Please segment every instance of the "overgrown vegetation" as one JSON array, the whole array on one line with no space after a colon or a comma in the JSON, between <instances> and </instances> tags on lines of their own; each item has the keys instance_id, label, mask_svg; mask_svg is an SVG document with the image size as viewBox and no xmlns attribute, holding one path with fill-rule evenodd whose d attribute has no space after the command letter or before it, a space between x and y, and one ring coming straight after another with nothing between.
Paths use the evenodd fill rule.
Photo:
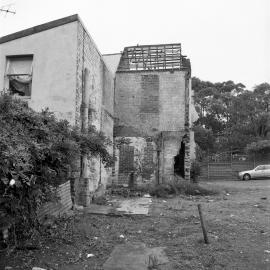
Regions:
<instances>
[{"instance_id":1,"label":"overgrown vegetation","mask_svg":"<svg viewBox=\"0 0 270 270\"><path fill-rule=\"evenodd\" d=\"M161 184L151 187L149 191L150 195L153 196L159 197L166 198L171 195L177 195L182 194L186 195L199 196L203 196L216 195L219 193L218 191L213 189L209 189L202 187L198 184L196 183L192 183L188 181L177 181L179 182L175 182L168 184Z\"/></svg>"},{"instance_id":2,"label":"overgrown vegetation","mask_svg":"<svg viewBox=\"0 0 270 270\"><path fill-rule=\"evenodd\" d=\"M38 224L37 219L37 211L40 205L44 202L55 198L55 187L62 182L66 180L79 157L82 150L90 156L100 156L107 167L112 164L112 157L107 153L106 146L111 143L102 133L97 131L93 126L89 126L89 131L87 135L81 134L78 129L71 127L67 121L63 120L57 120L53 114L47 110L40 112L36 112L29 108L27 103L7 95L0 96L0 201L0 223L9 220L9 222L15 225L16 231L16 235L20 237L27 237Z\"/></svg>"}]
</instances>

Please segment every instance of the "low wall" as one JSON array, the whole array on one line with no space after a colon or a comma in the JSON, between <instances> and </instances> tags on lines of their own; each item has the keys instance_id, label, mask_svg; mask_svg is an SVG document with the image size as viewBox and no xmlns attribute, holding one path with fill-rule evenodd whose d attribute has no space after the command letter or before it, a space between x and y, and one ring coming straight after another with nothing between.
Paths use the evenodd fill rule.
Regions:
<instances>
[{"instance_id":1,"label":"low wall","mask_svg":"<svg viewBox=\"0 0 270 270\"><path fill-rule=\"evenodd\" d=\"M55 202L50 202L43 204L39 210L38 215L39 217L43 217L47 215L51 215L58 216L62 214L68 210L71 209L72 205L71 194L71 190L70 181L68 181L58 186L57 190L57 194L59 198L59 201Z\"/></svg>"}]
</instances>

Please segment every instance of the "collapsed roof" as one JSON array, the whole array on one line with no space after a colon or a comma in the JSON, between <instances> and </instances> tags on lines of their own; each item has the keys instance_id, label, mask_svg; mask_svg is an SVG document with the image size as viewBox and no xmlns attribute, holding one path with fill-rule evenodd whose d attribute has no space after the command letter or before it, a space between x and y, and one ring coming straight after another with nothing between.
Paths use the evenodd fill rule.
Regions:
<instances>
[{"instance_id":1,"label":"collapsed roof","mask_svg":"<svg viewBox=\"0 0 270 270\"><path fill-rule=\"evenodd\" d=\"M190 65L189 61L186 57L182 55L181 50L181 43L175 43L173 44L145 45L138 46L125 47L122 53L119 65L117 70L118 72L129 71L137 71L160 70L179 70L183 68L187 68L190 69Z\"/></svg>"}]
</instances>

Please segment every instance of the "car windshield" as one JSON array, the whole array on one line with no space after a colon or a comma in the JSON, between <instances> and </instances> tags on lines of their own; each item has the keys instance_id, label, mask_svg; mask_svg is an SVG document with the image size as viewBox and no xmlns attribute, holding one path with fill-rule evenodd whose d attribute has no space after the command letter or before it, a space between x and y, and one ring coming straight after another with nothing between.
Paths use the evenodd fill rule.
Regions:
<instances>
[{"instance_id":1,"label":"car windshield","mask_svg":"<svg viewBox=\"0 0 270 270\"><path fill-rule=\"evenodd\" d=\"M265 168L263 167L265 166L262 165L258 166L254 169L255 171L262 170Z\"/></svg>"}]
</instances>

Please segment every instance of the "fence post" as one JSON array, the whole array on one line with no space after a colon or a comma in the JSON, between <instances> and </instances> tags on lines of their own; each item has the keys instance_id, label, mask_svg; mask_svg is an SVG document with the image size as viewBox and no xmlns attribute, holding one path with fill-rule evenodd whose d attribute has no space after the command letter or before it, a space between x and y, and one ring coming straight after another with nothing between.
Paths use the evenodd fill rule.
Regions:
<instances>
[{"instance_id":1,"label":"fence post","mask_svg":"<svg viewBox=\"0 0 270 270\"><path fill-rule=\"evenodd\" d=\"M209 151L208 149L207 156L207 179L209 182Z\"/></svg>"},{"instance_id":2,"label":"fence post","mask_svg":"<svg viewBox=\"0 0 270 270\"><path fill-rule=\"evenodd\" d=\"M232 146L231 148L230 151L231 149L230 154L230 160L231 174L231 178L233 178L233 168L232 164L233 160L232 153Z\"/></svg>"}]
</instances>

